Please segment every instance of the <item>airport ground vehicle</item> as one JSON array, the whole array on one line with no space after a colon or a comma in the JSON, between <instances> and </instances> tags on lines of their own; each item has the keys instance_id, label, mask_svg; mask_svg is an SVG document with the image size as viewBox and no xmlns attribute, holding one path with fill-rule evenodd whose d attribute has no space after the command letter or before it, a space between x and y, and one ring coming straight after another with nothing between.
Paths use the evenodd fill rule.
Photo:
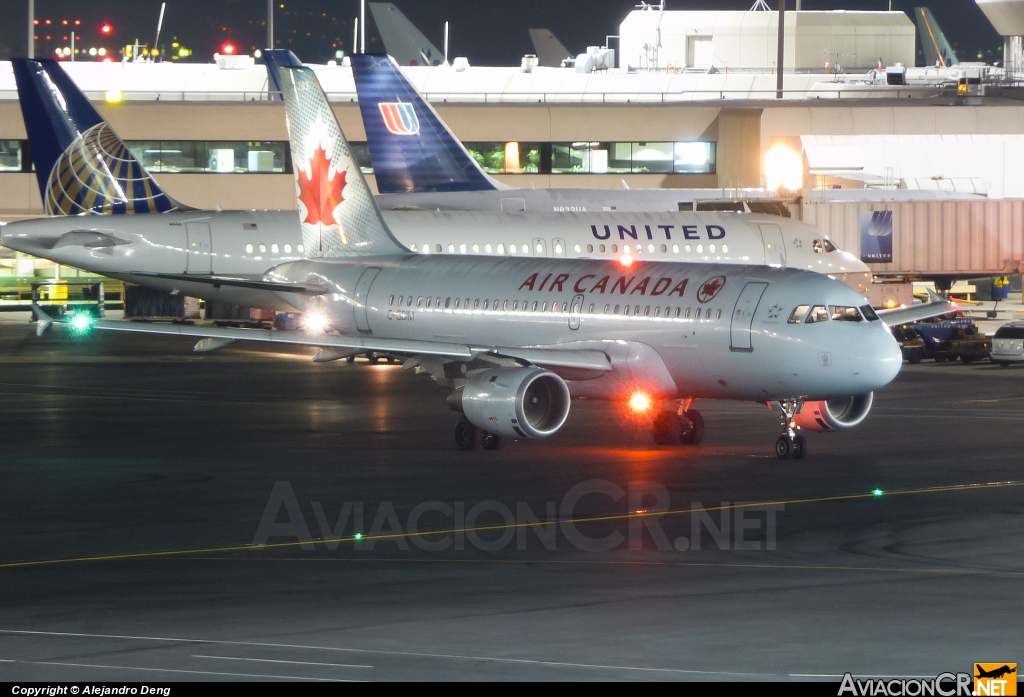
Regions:
<instances>
[{"instance_id":1,"label":"airport ground vehicle","mask_svg":"<svg viewBox=\"0 0 1024 697\"><path fill-rule=\"evenodd\" d=\"M907 325L900 325L891 328L893 335L900 347L904 360L914 364L918 363L924 358L924 341L920 334L914 329Z\"/></svg>"},{"instance_id":2,"label":"airport ground vehicle","mask_svg":"<svg viewBox=\"0 0 1024 697\"><path fill-rule=\"evenodd\" d=\"M923 351L922 358L933 359L937 362L944 362L948 360L955 360L956 356L951 353L953 341L965 338L968 332L977 334L977 326L972 319L961 317L932 322L919 322L903 325L904 329L909 329L915 331L923 341L922 347Z\"/></svg>"},{"instance_id":3,"label":"airport ground vehicle","mask_svg":"<svg viewBox=\"0 0 1024 697\"><path fill-rule=\"evenodd\" d=\"M1024 361L1024 321L1014 321L1000 327L993 336L990 357L992 361L1004 367L1009 367L1012 363Z\"/></svg>"},{"instance_id":4,"label":"airport ground vehicle","mask_svg":"<svg viewBox=\"0 0 1024 697\"><path fill-rule=\"evenodd\" d=\"M974 328L957 329L957 337L951 340L948 352L950 360L960 359L963 363L968 364L972 363L976 360L983 360L989 357L992 345L991 338Z\"/></svg>"}]
</instances>

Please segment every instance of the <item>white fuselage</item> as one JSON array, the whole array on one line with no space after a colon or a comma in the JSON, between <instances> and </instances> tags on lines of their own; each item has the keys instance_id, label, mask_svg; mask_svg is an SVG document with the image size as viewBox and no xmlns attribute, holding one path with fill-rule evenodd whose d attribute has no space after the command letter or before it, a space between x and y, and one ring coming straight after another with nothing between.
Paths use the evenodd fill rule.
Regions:
<instances>
[{"instance_id":1,"label":"white fuselage","mask_svg":"<svg viewBox=\"0 0 1024 697\"><path fill-rule=\"evenodd\" d=\"M806 271L742 265L638 262L627 268L614 261L599 260L432 257L412 254L403 257L344 261L304 261L282 264L271 272L276 280L326 287L328 293L313 297L282 294L282 299L300 310L326 313L333 327L345 335L463 344L473 347L544 347L566 349L600 349L612 359L611 372L576 377L571 384L574 395L606 399L624 397L639 386L661 397L706 397L764 401L797 398L816 400L866 394L892 381L903 363L900 349L884 324L877 320L804 322L809 306L859 308L867 304L862 296L841 282ZM797 307L803 307L795 323L790 321Z\"/></svg>"},{"instance_id":2,"label":"white fuselage","mask_svg":"<svg viewBox=\"0 0 1024 697\"><path fill-rule=\"evenodd\" d=\"M870 270L852 255L835 249L812 225L776 216L734 213L584 213L509 214L490 212L385 211L385 220L399 242L419 255L446 254L517 258L571 258L760 265L805 269L834 276L861 292L870 282ZM274 265L306 258L296 211L257 211L185 212L150 215L48 217L11 223L2 228L2 243L7 247L95 273L207 299L252 306L284 309L278 300L261 291L143 277L132 272L209 275L260 278Z\"/></svg>"}]
</instances>

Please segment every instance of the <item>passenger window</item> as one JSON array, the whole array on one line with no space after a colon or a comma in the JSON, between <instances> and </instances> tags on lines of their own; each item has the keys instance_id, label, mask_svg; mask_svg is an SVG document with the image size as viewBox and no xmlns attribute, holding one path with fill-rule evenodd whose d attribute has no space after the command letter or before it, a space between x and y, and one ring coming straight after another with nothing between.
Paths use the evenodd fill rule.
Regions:
<instances>
[{"instance_id":1,"label":"passenger window","mask_svg":"<svg viewBox=\"0 0 1024 697\"><path fill-rule=\"evenodd\" d=\"M546 300L543 304L542 309L543 313L547 311L547 303Z\"/></svg>"},{"instance_id":2,"label":"passenger window","mask_svg":"<svg viewBox=\"0 0 1024 697\"><path fill-rule=\"evenodd\" d=\"M819 305L812 308L806 320L806 323L813 323L827 321L829 318L829 314L825 306L821 306Z\"/></svg>"},{"instance_id":3,"label":"passenger window","mask_svg":"<svg viewBox=\"0 0 1024 697\"><path fill-rule=\"evenodd\" d=\"M692 247L690 244L686 244L684 247L686 253L691 253L692 249Z\"/></svg>"},{"instance_id":4,"label":"passenger window","mask_svg":"<svg viewBox=\"0 0 1024 697\"><path fill-rule=\"evenodd\" d=\"M675 311L675 318L680 318L681 312L681 308L679 308L677 307Z\"/></svg>"},{"instance_id":5,"label":"passenger window","mask_svg":"<svg viewBox=\"0 0 1024 697\"><path fill-rule=\"evenodd\" d=\"M721 248L721 252L726 255L729 251L728 246L727 244L723 244Z\"/></svg>"},{"instance_id":6,"label":"passenger window","mask_svg":"<svg viewBox=\"0 0 1024 697\"><path fill-rule=\"evenodd\" d=\"M251 244L247 244L245 248L246 253L253 253L254 249L253 245Z\"/></svg>"},{"instance_id":7,"label":"passenger window","mask_svg":"<svg viewBox=\"0 0 1024 697\"><path fill-rule=\"evenodd\" d=\"M568 304L565 302L562 303L561 312L565 313L568 309Z\"/></svg>"},{"instance_id":8,"label":"passenger window","mask_svg":"<svg viewBox=\"0 0 1024 697\"><path fill-rule=\"evenodd\" d=\"M426 301L426 307L429 308L432 306L432 298L428 297Z\"/></svg>"},{"instance_id":9,"label":"passenger window","mask_svg":"<svg viewBox=\"0 0 1024 697\"><path fill-rule=\"evenodd\" d=\"M712 312L711 308L706 309L705 318L706 319L710 320Z\"/></svg>"},{"instance_id":10,"label":"passenger window","mask_svg":"<svg viewBox=\"0 0 1024 697\"><path fill-rule=\"evenodd\" d=\"M606 248L604 244L601 244L599 247L600 252L604 253L606 250Z\"/></svg>"},{"instance_id":11,"label":"passenger window","mask_svg":"<svg viewBox=\"0 0 1024 697\"><path fill-rule=\"evenodd\" d=\"M716 314L716 320L722 319L721 318L722 314L722 310L720 309L719 309Z\"/></svg>"},{"instance_id":12,"label":"passenger window","mask_svg":"<svg viewBox=\"0 0 1024 697\"><path fill-rule=\"evenodd\" d=\"M474 244L473 247L473 253L475 254L479 254L480 250L480 248L479 244Z\"/></svg>"},{"instance_id":13,"label":"passenger window","mask_svg":"<svg viewBox=\"0 0 1024 697\"><path fill-rule=\"evenodd\" d=\"M703 253L703 244L698 244L696 248L697 253L699 254Z\"/></svg>"},{"instance_id":14,"label":"passenger window","mask_svg":"<svg viewBox=\"0 0 1024 697\"><path fill-rule=\"evenodd\" d=\"M533 302L532 311L535 312L536 312L538 308L538 302L536 301Z\"/></svg>"},{"instance_id":15,"label":"passenger window","mask_svg":"<svg viewBox=\"0 0 1024 697\"><path fill-rule=\"evenodd\" d=\"M450 298L446 298L444 308L449 310L451 302L451 298L449 297Z\"/></svg>"},{"instance_id":16,"label":"passenger window","mask_svg":"<svg viewBox=\"0 0 1024 697\"><path fill-rule=\"evenodd\" d=\"M435 305L439 308L441 305L441 298L437 296Z\"/></svg>"},{"instance_id":17,"label":"passenger window","mask_svg":"<svg viewBox=\"0 0 1024 697\"><path fill-rule=\"evenodd\" d=\"M503 307L502 309L506 311L508 310L508 302L506 299L503 303Z\"/></svg>"},{"instance_id":18,"label":"passenger window","mask_svg":"<svg viewBox=\"0 0 1024 697\"><path fill-rule=\"evenodd\" d=\"M831 319L837 321L858 322L863 320L858 309L859 308L854 307L830 306Z\"/></svg>"},{"instance_id":19,"label":"passenger window","mask_svg":"<svg viewBox=\"0 0 1024 697\"><path fill-rule=\"evenodd\" d=\"M804 320L810 307L809 305L799 305L792 312L788 321L789 324L799 324Z\"/></svg>"},{"instance_id":20,"label":"passenger window","mask_svg":"<svg viewBox=\"0 0 1024 697\"><path fill-rule=\"evenodd\" d=\"M613 244L612 246L611 244L611 249L612 253L617 253L618 249L618 248L617 244Z\"/></svg>"},{"instance_id":21,"label":"passenger window","mask_svg":"<svg viewBox=\"0 0 1024 697\"><path fill-rule=\"evenodd\" d=\"M620 310L620 305L616 304L613 311L613 314L618 314Z\"/></svg>"},{"instance_id":22,"label":"passenger window","mask_svg":"<svg viewBox=\"0 0 1024 697\"><path fill-rule=\"evenodd\" d=\"M261 253L265 253L267 250L267 248L265 244L260 244L259 246L259 250Z\"/></svg>"},{"instance_id":23,"label":"passenger window","mask_svg":"<svg viewBox=\"0 0 1024 697\"><path fill-rule=\"evenodd\" d=\"M497 253L500 254L504 254L505 252L504 245L500 243L497 247Z\"/></svg>"},{"instance_id":24,"label":"passenger window","mask_svg":"<svg viewBox=\"0 0 1024 697\"><path fill-rule=\"evenodd\" d=\"M580 253L582 248L580 244L575 244L574 246L574 250L576 253Z\"/></svg>"},{"instance_id":25,"label":"passenger window","mask_svg":"<svg viewBox=\"0 0 1024 697\"><path fill-rule=\"evenodd\" d=\"M421 296L417 298L416 306L418 307L422 307L423 300L422 296Z\"/></svg>"},{"instance_id":26,"label":"passenger window","mask_svg":"<svg viewBox=\"0 0 1024 697\"><path fill-rule=\"evenodd\" d=\"M291 245L289 244L285 244L284 247L284 252L287 253L291 253L292 249ZM412 250L415 251L415 250L416 249Z\"/></svg>"},{"instance_id":27,"label":"passenger window","mask_svg":"<svg viewBox=\"0 0 1024 697\"><path fill-rule=\"evenodd\" d=\"M479 299L476 299L474 303L474 310L479 310L480 306L480 302ZM468 306L468 301L467 304Z\"/></svg>"},{"instance_id":28,"label":"passenger window","mask_svg":"<svg viewBox=\"0 0 1024 697\"><path fill-rule=\"evenodd\" d=\"M394 295L391 295L389 299L389 306L393 306L395 297Z\"/></svg>"},{"instance_id":29,"label":"passenger window","mask_svg":"<svg viewBox=\"0 0 1024 697\"><path fill-rule=\"evenodd\" d=\"M513 301L513 311L514 311L518 310L518 301Z\"/></svg>"},{"instance_id":30,"label":"passenger window","mask_svg":"<svg viewBox=\"0 0 1024 697\"><path fill-rule=\"evenodd\" d=\"M589 314L594 314L595 306L596 305L592 304L589 307Z\"/></svg>"},{"instance_id":31,"label":"passenger window","mask_svg":"<svg viewBox=\"0 0 1024 697\"><path fill-rule=\"evenodd\" d=\"M650 306L646 306L644 310L644 316L646 317L650 316Z\"/></svg>"},{"instance_id":32,"label":"passenger window","mask_svg":"<svg viewBox=\"0 0 1024 697\"><path fill-rule=\"evenodd\" d=\"M604 314L609 314L610 309L610 305L608 304L607 303L604 307Z\"/></svg>"},{"instance_id":33,"label":"passenger window","mask_svg":"<svg viewBox=\"0 0 1024 697\"><path fill-rule=\"evenodd\" d=\"M300 253L304 253L304 245L302 244L298 244L297 247L297 252Z\"/></svg>"},{"instance_id":34,"label":"passenger window","mask_svg":"<svg viewBox=\"0 0 1024 697\"><path fill-rule=\"evenodd\" d=\"M691 308L686 308L685 315L685 319L690 319L691 317Z\"/></svg>"},{"instance_id":35,"label":"passenger window","mask_svg":"<svg viewBox=\"0 0 1024 697\"><path fill-rule=\"evenodd\" d=\"M489 254L492 252L492 248L491 244L486 244L485 247L485 252Z\"/></svg>"},{"instance_id":36,"label":"passenger window","mask_svg":"<svg viewBox=\"0 0 1024 697\"><path fill-rule=\"evenodd\" d=\"M679 252L679 248L678 244L674 244L672 247L672 250L674 254L678 254Z\"/></svg>"},{"instance_id":37,"label":"passenger window","mask_svg":"<svg viewBox=\"0 0 1024 697\"><path fill-rule=\"evenodd\" d=\"M436 251L437 253L441 253L442 251L442 246L441 244L437 244L436 247Z\"/></svg>"},{"instance_id":38,"label":"passenger window","mask_svg":"<svg viewBox=\"0 0 1024 697\"><path fill-rule=\"evenodd\" d=\"M712 243L712 244L709 245L709 253L714 254L716 250L716 245Z\"/></svg>"},{"instance_id":39,"label":"passenger window","mask_svg":"<svg viewBox=\"0 0 1024 697\"><path fill-rule=\"evenodd\" d=\"M660 317L661 312L661 308L660 307L656 307L655 310L655 317Z\"/></svg>"},{"instance_id":40,"label":"passenger window","mask_svg":"<svg viewBox=\"0 0 1024 697\"><path fill-rule=\"evenodd\" d=\"M517 245L513 244L509 245L509 250L510 254L516 254L517 252Z\"/></svg>"},{"instance_id":41,"label":"passenger window","mask_svg":"<svg viewBox=\"0 0 1024 697\"><path fill-rule=\"evenodd\" d=\"M455 252L455 248L454 244L449 244L448 247L448 251L449 253L453 253Z\"/></svg>"},{"instance_id":42,"label":"passenger window","mask_svg":"<svg viewBox=\"0 0 1024 697\"><path fill-rule=\"evenodd\" d=\"M456 298L455 303L455 309L459 309L460 308L461 300L460 298Z\"/></svg>"},{"instance_id":43,"label":"passenger window","mask_svg":"<svg viewBox=\"0 0 1024 697\"><path fill-rule=\"evenodd\" d=\"M663 253L667 252L667 245L663 244L662 244L660 248L661 252Z\"/></svg>"},{"instance_id":44,"label":"passenger window","mask_svg":"<svg viewBox=\"0 0 1024 697\"><path fill-rule=\"evenodd\" d=\"M594 250L594 248L592 244L589 244L588 243L587 248L588 253L592 253Z\"/></svg>"},{"instance_id":45,"label":"passenger window","mask_svg":"<svg viewBox=\"0 0 1024 697\"><path fill-rule=\"evenodd\" d=\"M398 296L397 303L398 306L401 307L403 303L403 296Z\"/></svg>"}]
</instances>

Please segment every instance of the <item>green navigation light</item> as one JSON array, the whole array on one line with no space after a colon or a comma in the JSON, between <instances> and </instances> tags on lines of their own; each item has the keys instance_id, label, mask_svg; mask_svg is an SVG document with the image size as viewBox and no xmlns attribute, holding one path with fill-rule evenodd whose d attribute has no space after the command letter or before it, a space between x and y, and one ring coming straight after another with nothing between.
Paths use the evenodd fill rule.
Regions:
<instances>
[{"instance_id":1,"label":"green navigation light","mask_svg":"<svg viewBox=\"0 0 1024 697\"><path fill-rule=\"evenodd\" d=\"M93 319L89 314L83 313L74 313L70 319L70 326L73 332L80 335L88 333L92 327L93 323Z\"/></svg>"},{"instance_id":2,"label":"green navigation light","mask_svg":"<svg viewBox=\"0 0 1024 697\"><path fill-rule=\"evenodd\" d=\"M874 495L872 496L878 497L882 496L884 492L880 488L876 488L870 492Z\"/></svg>"},{"instance_id":3,"label":"green navigation light","mask_svg":"<svg viewBox=\"0 0 1024 697\"><path fill-rule=\"evenodd\" d=\"M357 541L361 540L363 536L362 533L358 532L356 534L355 532L354 539Z\"/></svg>"}]
</instances>

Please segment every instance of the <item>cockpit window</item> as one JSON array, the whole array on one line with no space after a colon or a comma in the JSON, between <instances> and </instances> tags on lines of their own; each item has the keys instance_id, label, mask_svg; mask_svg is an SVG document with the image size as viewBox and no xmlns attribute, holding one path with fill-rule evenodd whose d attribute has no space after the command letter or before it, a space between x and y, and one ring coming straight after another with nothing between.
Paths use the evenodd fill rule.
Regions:
<instances>
[{"instance_id":1,"label":"cockpit window","mask_svg":"<svg viewBox=\"0 0 1024 697\"><path fill-rule=\"evenodd\" d=\"M788 321L789 324L798 324L803 321L810 307L809 305L798 305L793 311Z\"/></svg>"},{"instance_id":2,"label":"cockpit window","mask_svg":"<svg viewBox=\"0 0 1024 697\"><path fill-rule=\"evenodd\" d=\"M812 308L806 320L806 323L811 323L827 321L829 318L829 312L825 306L817 305Z\"/></svg>"},{"instance_id":3,"label":"cockpit window","mask_svg":"<svg viewBox=\"0 0 1024 697\"><path fill-rule=\"evenodd\" d=\"M824 238L823 241L824 247L826 252L835 252L840 250L835 246L828 238Z\"/></svg>"},{"instance_id":4,"label":"cockpit window","mask_svg":"<svg viewBox=\"0 0 1024 697\"><path fill-rule=\"evenodd\" d=\"M829 308L832 320L837 321L859 322L863 319L858 308L856 307L830 306Z\"/></svg>"},{"instance_id":5,"label":"cockpit window","mask_svg":"<svg viewBox=\"0 0 1024 697\"><path fill-rule=\"evenodd\" d=\"M870 305L860 306L861 313L867 321L878 321L879 319L878 315Z\"/></svg>"},{"instance_id":6,"label":"cockpit window","mask_svg":"<svg viewBox=\"0 0 1024 697\"><path fill-rule=\"evenodd\" d=\"M824 249L823 242L819 239L814 239L812 245L814 253L819 254L823 253Z\"/></svg>"}]
</instances>

